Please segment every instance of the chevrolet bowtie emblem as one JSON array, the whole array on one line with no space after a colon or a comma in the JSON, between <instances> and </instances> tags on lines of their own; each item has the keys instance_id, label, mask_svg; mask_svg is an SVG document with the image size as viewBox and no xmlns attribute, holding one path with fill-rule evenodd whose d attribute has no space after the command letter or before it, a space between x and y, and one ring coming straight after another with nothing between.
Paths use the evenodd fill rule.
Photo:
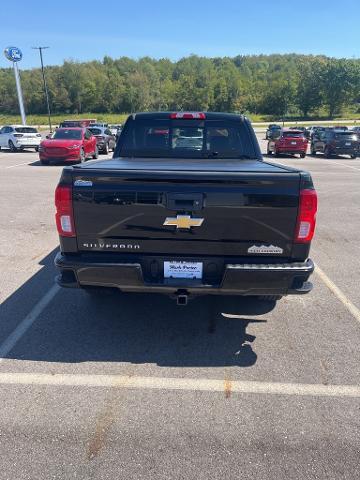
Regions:
<instances>
[{"instance_id":1,"label":"chevrolet bowtie emblem","mask_svg":"<svg viewBox=\"0 0 360 480\"><path fill-rule=\"evenodd\" d=\"M167 217L164 222L163 225L170 226L176 226L178 230L179 229L189 229L193 227L201 226L204 220L203 218L193 218L188 215L178 215L175 217Z\"/></svg>"}]
</instances>

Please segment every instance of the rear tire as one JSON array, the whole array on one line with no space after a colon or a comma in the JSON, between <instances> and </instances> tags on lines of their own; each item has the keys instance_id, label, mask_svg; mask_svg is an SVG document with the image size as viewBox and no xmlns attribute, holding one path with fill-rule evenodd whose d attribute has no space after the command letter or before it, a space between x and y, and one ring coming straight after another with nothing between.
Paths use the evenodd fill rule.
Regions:
<instances>
[{"instance_id":1,"label":"rear tire","mask_svg":"<svg viewBox=\"0 0 360 480\"><path fill-rule=\"evenodd\" d=\"M10 148L11 152L16 152L17 150L17 149L14 144L10 139L8 144L9 146L9 150Z\"/></svg>"},{"instance_id":2,"label":"rear tire","mask_svg":"<svg viewBox=\"0 0 360 480\"><path fill-rule=\"evenodd\" d=\"M109 146L107 142L104 147L103 152L104 154L108 154L109 152Z\"/></svg>"},{"instance_id":3,"label":"rear tire","mask_svg":"<svg viewBox=\"0 0 360 480\"><path fill-rule=\"evenodd\" d=\"M301 153L300 156L300 158L305 158L306 154L307 153Z\"/></svg>"},{"instance_id":4,"label":"rear tire","mask_svg":"<svg viewBox=\"0 0 360 480\"><path fill-rule=\"evenodd\" d=\"M351 155L350 156L351 159L356 159L357 157L357 155L355 154L353 154Z\"/></svg>"},{"instance_id":5,"label":"rear tire","mask_svg":"<svg viewBox=\"0 0 360 480\"><path fill-rule=\"evenodd\" d=\"M35 147L35 152L38 152L39 151L39 147L37 147L39 146Z\"/></svg>"},{"instance_id":6,"label":"rear tire","mask_svg":"<svg viewBox=\"0 0 360 480\"><path fill-rule=\"evenodd\" d=\"M324 154L326 158L331 158L331 153L328 147L326 147L324 151Z\"/></svg>"},{"instance_id":7,"label":"rear tire","mask_svg":"<svg viewBox=\"0 0 360 480\"><path fill-rule=\"evenodd\" d=\"M93 159L98 159L99 155L98 149L96 145L95 150L95 151L93 155L92 156Z\"/></svg>"},{"instance_id":8,"label":"rear tire","mask_svg":"<svg viewBox=\"0 0 360 480\"><path fill-rule=\"evenodd\" d=\"M310 148L311 152L312 153L310 154L315 156L316 154L316 150L315 150L313 145L311 145L311 150Z\"/></svg>"}]
</instances>

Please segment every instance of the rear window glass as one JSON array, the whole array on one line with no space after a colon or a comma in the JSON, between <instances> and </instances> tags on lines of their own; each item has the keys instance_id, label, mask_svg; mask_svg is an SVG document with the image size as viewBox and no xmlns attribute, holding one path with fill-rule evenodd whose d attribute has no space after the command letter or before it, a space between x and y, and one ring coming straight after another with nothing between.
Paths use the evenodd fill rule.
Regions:
<instances>
[{"instance_id":1,"label":"rear window glass","mask_svg":"<svg viewBox=\"0 0 360 480\"><path fill-rule=\"evenodd\" d=\"M16 132L21 133L38 133L36 128L28 127L16 127L15 130Z\"/></svg>"},{"instance_id":2,"label":"rear window glass","mask_svg":"<svg viewBox=\"0 0 360 480\"><path fill-rule=\"evenodd\" d=\"M154 119L149 121L143 120L132 121L123 132L122 140L115 155L127 157L156 157L160 158L173 157L182 158L186 157L205 158L229 158L256 157L250 134L241 122L191 120L158 120Z\"/></svg>"},{"instance_id":3,"label":"rear window glass","mask_svg":"<svg viewBox=\"0 0 360 480\"><path fill-rule=\"evenodd\" d=\"M89 128L88 130L94 135L100 135L102 133L101 129L97 128Z\"/></svg>"},{"instance_id":4,"label":"rear window glass","mask_svg":"<svg viewBox=\"0 0 360 480\"><path fill-rule=\"evenodd\" d=\"M304 136L305 135L301 132L283 132L282 135L282 137L287 138L300 138Z\"/></svg>"},{"instance_id":5,"label":"rear window glass","mask_svg":"<svg viewBox=\"0 0 360 480\"><path fill-rule=\"evenodd\" d=\"M346 131L342 132L336 132L335 134L335 138L342 138L342 139L346 138L350 139L354 139L356 138L356 134L353 132Z\"/></svg>"},{"instance_id":6,"label":"rear window glass","mask_svg":"<svg viewBox=\"0 0 360 480\"><path fill-rule=\"evenodd\" d=\"M64 128L71 127L77 127L81 126L82 122L78 121L65 121L60 124L60 127Z\"/></svg>"},{"instance_id":7,"label":"rear window glass","mask_svg":"<svg viewBox=\"0 0 360 480\"><path fill-rule=\"evenodd\" d=\"M80 130L66 129L57 129L52 138L57 139L73 139L80 140L82 137L82 131Z\"/></svg>"}]
</instances>

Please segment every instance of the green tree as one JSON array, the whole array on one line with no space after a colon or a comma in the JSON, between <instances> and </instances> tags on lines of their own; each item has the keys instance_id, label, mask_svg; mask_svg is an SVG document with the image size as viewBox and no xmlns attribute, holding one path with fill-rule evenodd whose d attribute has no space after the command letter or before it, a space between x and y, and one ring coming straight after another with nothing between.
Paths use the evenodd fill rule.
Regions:
<instances>
[{"instance_id":1,"label":"green tree","mask_svg":"<svg viewBox=\"0 0 360 480\"><path fill-rule=\"evenodd\" d=\"M307 117L309 113L320 106L322 102L322 97L320 85L320 80L323 67L323 59L315 59L308 61L301 60L298 65L298 82L296 92L296 104L304 117Z\"/></svg>"},{"instance_id":2,"label":"green tree","mask_svg":"<svg viewBox=\"0 0 360 480\"><path fill-rule=\"evenodd\" d=\"M329 117L332 118L334 114L340 112L346 103L350 103L353 99L357 83L357 72L352 62L342 59L327 59L322 67L320 77L320 83L324 104L328 110Z\"/></svg>"},{"instance_id":3,"label":"green tree","mask_svg":"<svg viewBox=\"0 0 360 480\"><path fill-rule=\"evenodd\" d=\"M311 56L291 54L281 55L276 54L213 58L205 58L194 54L174 62L168 59L154 59L146 57L135 60L127 57L113 58L105 56L102 61L80 62L68 59L60 66L50 66L46 68L46 74L52 111L57 113L106 112L126 113L141 110L175 109L225 111L243 111L281 116L287 113L306 116L318 109L325 107L331 117L345 108L354 110L360 99L360 60L334 59L321 56ZM26 113L46 113L46 105L43 94L41 69L21 70L21 75ZM18 104L13 72L11 68L1 68L0 73L0 114L18 113Z\"/></svg>"}]
</instances>

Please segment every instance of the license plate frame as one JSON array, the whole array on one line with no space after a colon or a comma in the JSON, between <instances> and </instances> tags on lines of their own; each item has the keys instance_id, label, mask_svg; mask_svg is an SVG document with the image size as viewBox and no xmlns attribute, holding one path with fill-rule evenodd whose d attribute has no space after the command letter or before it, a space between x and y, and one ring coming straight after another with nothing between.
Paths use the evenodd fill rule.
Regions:
<instances>
[{"instance_id":1,"label":"license plate frame","mask_svg":"<svg viewBox=\"0 0 360 480\"><path fill-rule=\"evenodd\" d=\"M178 279L201 280L203 277L203 262L187 261L171 260L164 261L164 279Z\"/></svg>"}]
</instances>

